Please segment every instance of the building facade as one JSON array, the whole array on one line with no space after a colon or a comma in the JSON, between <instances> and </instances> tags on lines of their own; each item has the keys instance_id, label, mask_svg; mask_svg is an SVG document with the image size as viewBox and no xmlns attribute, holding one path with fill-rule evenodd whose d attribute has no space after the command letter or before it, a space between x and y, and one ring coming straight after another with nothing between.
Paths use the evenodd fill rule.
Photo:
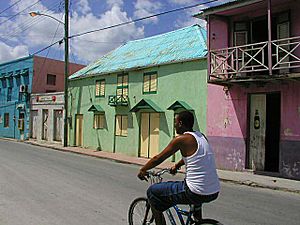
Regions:
<instances>
[{"instance_id":1,"label":"building facade","mask_svg":"<svg viewBox=\"0 0 300 225\"><path fill-rule=\"evenodd\" d=\"M64 133L63 126L63 120L64 98L64 92L53 92L55 93L31 94L30 129L30 138L35 139L38 141L58 142L62 142Z\"/></svg>"},{"instance_id":2,"label":"building facade","mask_svg":"<svg viewBox=\"0 0 300 225\"><path fill-rule=\"evenodd\" d=\"M1 64L0 65L0 137L13 138L23 140L28 139L30 135L30 97L32 93L64 91L64 62L56 60L35 56L30 56ZM73 73L82 68L82 65L74 64L70 63L70 73Z\"/></svg>"},{"instance_id":3,"label":"building facade","mask_svg":"<svg viewBox=\"0 0 300 225\"><path fill-rule=\"evenodd\" d=\"M96 62L79 71L70 77L69 88L70 95L69 104L69 145L91 148L111 152L123 153L132 156L150 158L162 150L176 134L174 130L174 115L182 110L192 110L196 117L194 129L206 131L207 62L206 61L206 34L205 30L196 25L171 32L139 40L129 42L108 54ZM173 160L177 157L173 155Z\"/></svg>"},{"instance_id":4,"label":"building facade","mask_svg":"<svg viewBox=\"0 0 300 225\"><path fill-rule=\"evenodd\" d=\"M299 13L300 7L299 0L294 1L270 0L259 1L251 0L241 0L228 3L204 10L198 16L206 19L208 28L208 44L209 48L208 59L209 66L208 71L209 80L208 88L207 131L208 137L214 148L218 168L237 170L250 170L256 173L273 173L279 176L296 179L300 179L300 84L300 17Z\"/></svg>"}]
</instances>

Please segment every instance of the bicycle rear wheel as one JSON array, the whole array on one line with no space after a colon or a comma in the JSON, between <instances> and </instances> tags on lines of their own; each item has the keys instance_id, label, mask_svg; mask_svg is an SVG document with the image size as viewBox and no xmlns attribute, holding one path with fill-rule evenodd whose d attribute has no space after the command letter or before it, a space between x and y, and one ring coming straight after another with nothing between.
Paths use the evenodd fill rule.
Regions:
<instances>
[{"instance_id":1,"label":"bicycle rear wheel","mask_svg":"<svg viewBox=\"0 0 300 225\"><path fill-rule=\"evenodd\" d=\"M150 205L148 202L147 198L141 197L136 199L131 203L131 204L129 208L128 215L128 219L129 225L148 225L152 224L154 220L151 209L150 210Z\"/></svg>"}]
</instances>

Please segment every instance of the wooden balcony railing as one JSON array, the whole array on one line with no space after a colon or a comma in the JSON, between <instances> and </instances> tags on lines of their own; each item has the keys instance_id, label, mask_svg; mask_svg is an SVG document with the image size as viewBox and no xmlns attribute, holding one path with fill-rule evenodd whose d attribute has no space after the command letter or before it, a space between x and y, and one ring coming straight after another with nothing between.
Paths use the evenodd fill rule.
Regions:
<instances>
[{"instance_id":1,"label":"wooden balcony railing","mask_svg":"<svg viewBox=\"0 0 300 225\"><path fill-rule=\"evenodd\" d=\"M122 95L112 95L108 96L108 105L113 106L127 106L129 102L128 96Z\"/></svg>"},{"instance_id":2,"label":"wooden balcony railing","mask_svg":"<svg viewBox=\"0 0 300 225\"><path fill-rule=\"evenodd\" d=\"M289 38L271 41L272 57L272 63L268 64L268 41L240 46L233 47L215 50L210 50L210 62L211 66L209 79L211 80L218 79L241 78L245 76L250 76L258 72L267 71L263 74L269 74L269 71L294 68L300 67L300 37L292 37L294 38ZM268 70L270 66L272 69Z\"/></svg>"}]
</instances>

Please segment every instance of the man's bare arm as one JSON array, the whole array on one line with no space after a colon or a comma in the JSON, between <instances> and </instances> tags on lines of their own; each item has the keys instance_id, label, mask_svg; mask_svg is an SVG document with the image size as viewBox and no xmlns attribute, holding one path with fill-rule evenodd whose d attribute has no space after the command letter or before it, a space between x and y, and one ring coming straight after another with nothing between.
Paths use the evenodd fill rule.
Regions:
<instances>
[{"instance_id":1,"label":"man's bare arm","mask_svg":"<svg viewBox=\"0 0 300 225\"><path fill-rule=\"evenodd\" d=\"M151 169L162 163L163 161L175 153L180 149L180 138L174 138L169 144L162 152L155 156L146 163L140 170L141 171L146 172L146 171Z\"/></svg>"}]
</instances>

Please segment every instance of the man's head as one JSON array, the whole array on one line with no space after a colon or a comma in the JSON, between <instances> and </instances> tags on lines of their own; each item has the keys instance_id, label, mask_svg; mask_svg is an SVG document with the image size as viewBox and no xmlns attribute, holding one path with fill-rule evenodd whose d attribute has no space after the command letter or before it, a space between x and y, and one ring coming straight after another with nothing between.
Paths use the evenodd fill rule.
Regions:
<instances>
[{"instance_id":1,"label":"man's head","mask_svg":"<svg viewBox=\"0 0 300 225\"><path fill-rule=\"evenodd\" d=\"M191 112L187 111L183 111L178 114L175 119L175 125L176 133L178 134L182 134L187 131L193 131L194 120L194 116Z\"/></svg>"}]
</instances>

